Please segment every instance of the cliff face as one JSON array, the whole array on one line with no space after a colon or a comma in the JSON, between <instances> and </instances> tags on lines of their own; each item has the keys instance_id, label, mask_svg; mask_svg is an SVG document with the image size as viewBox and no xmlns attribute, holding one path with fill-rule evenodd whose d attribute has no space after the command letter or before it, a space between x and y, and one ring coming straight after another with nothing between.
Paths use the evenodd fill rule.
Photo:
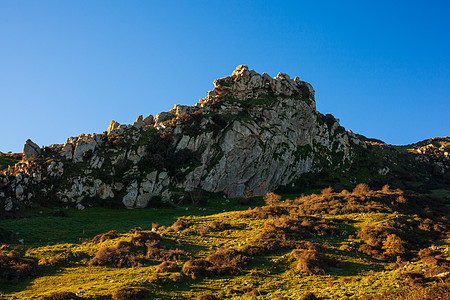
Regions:
<instances>
[{"instance_id":1,"label":"cliff face","mask_svg":"<svg viewBox=\"0 0 450 300\"><path fill-rule=\"evenodd\" d=\"M215 88L194 106L175 105L172 110L144 118L140 115L133 125L121 125L112 120L107 131L102 134L84 134L70 138L63 144L40 148L30 140L25 144L23 160L0 175L0 203L8 212L24 204L41 203L59 203L76 206L81 209L87 205L104 205L110 203L122 203L128 208L145 207L159 201L176 202L186 196L186 192L201 191L223 193L229 197L258 196L278 187L292 185L305 173L317 173L324 169L343 172L352 166L352 147L364 142L340 126L339 121L329 114L325 116L317 112L315 106L314 91L311 85L282 73L273 79L265 73L261 75L240 65L231 75L214 81Z\"/></svg>"}]
</instances>

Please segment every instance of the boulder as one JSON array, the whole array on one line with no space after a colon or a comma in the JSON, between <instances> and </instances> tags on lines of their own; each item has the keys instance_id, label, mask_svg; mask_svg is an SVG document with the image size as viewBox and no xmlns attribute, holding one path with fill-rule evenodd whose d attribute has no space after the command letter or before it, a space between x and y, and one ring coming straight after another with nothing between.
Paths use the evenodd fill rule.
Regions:
<instances>
[{"instance_id":1,"label":"boulder","mask_svg":"<svg viewBox=\"0 0 450 300\"><path fill-rule=\"evenodd\" d=\"M37 157L41 155L41 148L36 144L29 139L28 139L25 144L24 147L23 158L24 160L28 160L32 158Z\"/></svg>"},{"instance_id":2,"label":"boulder","mask_svg":"<svg viewBox=\"0 0 450 300\"><path fill-rule=\"evenodd\" d=\"M154 124L154 119L153 115L150 115L146 117L143 120L143 126L146 126Z\"/></svg>"},{"instance_id":3,"label":"boulder","mask_svg":"<svg viewBox=\"0 0 450 300\"><path fill-rule=\"evenodd\" d=\"M139 115L136 120L133 124L133 128L134 126L137 130L138 129L142 128L143 122L143 116L141 115Z\"/></svg>"}]
</instances>

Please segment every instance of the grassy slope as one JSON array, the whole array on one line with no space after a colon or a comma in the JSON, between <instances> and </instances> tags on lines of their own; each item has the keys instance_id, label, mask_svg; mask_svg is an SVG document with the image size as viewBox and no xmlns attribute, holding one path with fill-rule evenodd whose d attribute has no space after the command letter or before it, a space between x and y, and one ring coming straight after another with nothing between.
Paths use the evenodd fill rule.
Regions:
<instances>
[{"instance_id":1,"label":"grassy slope","mask_svg":"<svg viewBox=\"0 0 450 300\"><path fill-rule=\"evenodd\" d=\"M160 261L148 260L143 267L129 268L118 268L89 265L89 261L101 247L114 245L119 239L129 240L129 235L97 244L89 243L83 244L78 241L112 229L124 234L136 225L149 230L153 221L166 226L172 224L178 216L188 215L193 224L187 229L180 231L160 229L164 234L163 244L170 248L178 247L190 252L193 257L205 257L221 247L240 248L266 229L267 218L239 218L237 210L247 209L232 201L228 203L223 200L212 203L205 209L196 207L167 209L114 210L93 208L82 211L68 210L69 218L50 217L51 211L43 211L33 218L17 220L2 220L2 228L20 233L18 237L24 239L25 245L11 245L8 250L14 248L31 258L38 260L43 269L43 274L33 279L17 283L1 283L0 288L4 298L36 299L51 292L64 291L78 292L84 297L99 299L109 299L113 291L124 286L145 286L153 292L152 299L194 299L199 295L206 293L214 294L224 299L274 299L279 294L295 300L308 291L324 299L337 299L345 297L355 297L387 291L408 284L396 276L401 272L420 272L434 268L417 260L398 270L390 269L391 263L378 261L364 254L354 251L347 252L339 249L340 245L362 241L353 234L364 226L399 220L403 215L390 212L371 212L328 215L323 213L323 219L351 219L349 223L338 223L339 235L316 235L307 240L327 245L325 252L327 257L336 260L341 259L344 264L340 267L331 267L325 275L307 275L296 268L296 261L289 255L290 249L282 249L254 257L239 275L224 275L216 277L192 279L186 276L176 282L167 279L171 273L159 274L159 280L155 279L155 267ZM230 223L233 228L224 230L210 230L203 237L197 233L199 228L218 220ZM442 239L434 241L443 254L450 254L449 240ZM246 295L245 287L250 293Z\"/></svg>"},{"instance_id":2,"label":"grassy slope","mask_svg":"<svg viewBox=\"0 0 450 300\"><path fill-rule=\"evenodd\" d=\"M0 152L0 169L1 171L4 167L5 169L9 166L13 166L21 159L22 155L21 153L16 153L12 154L8 153L4 153Z\"/></svg>"}]
</instances>

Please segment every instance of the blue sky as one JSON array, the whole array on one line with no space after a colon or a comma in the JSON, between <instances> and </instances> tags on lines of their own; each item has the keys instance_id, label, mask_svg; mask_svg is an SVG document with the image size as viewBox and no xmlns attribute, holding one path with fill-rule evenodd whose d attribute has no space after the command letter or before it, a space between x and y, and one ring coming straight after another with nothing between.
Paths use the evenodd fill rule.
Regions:
<instances>
[{"instance_id":1,"label":"blue sky","mask_svg":"<svg viewBox=\"0 0 450 300\"><path fill-rule=\"evenodd\" d=\"M29 138L41 146L64 142L68 137L86 133L103 133L112 119L122 123L132 123L140 113L145 116L168 110L175 104L194 104L213 88L213 79L230 75L237 65L245 64L259 73L266 72L273 77L282 72L310 82L316 90L317 109L323 113L331 112L346 129L393 144L410 144L430 137L450 135L450 2L446 1L156 1L12 1L2 0L0 6L0 151L22 152L24 141Z\"/></svg>"}]
</instances>

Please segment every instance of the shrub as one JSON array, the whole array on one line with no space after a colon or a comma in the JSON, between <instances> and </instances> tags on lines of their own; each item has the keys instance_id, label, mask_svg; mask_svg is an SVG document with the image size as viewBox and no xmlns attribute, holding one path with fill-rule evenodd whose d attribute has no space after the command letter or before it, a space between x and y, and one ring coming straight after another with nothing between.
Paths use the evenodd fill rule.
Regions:
<instances>
[{"instance_id":1,"label":"shrub","mask_svg":"<svg viewBox=\"0 0 450 300\"><path fill-rule=\"evenodd\" d=\"M172 282L177 282L181 281L181 280L183 277L181 273L174 273L170 275L169 278Z\"/></svg>"},{"instance_id":2,"label":"shrub","mask_svg":"<svg viewBox=\"0 0 450 300\"><path fill-rule=\"evenodd\" d=\"M216 273L213 264L205 260L206 259L195 259L189 260L185 262L182 268L182 272L186 275L192 277L190 278L195 279L198 277L202 277L214 275Z\"/></svg>"},{"instance_id":3,"label":"shrub","mask_svg":"<svg viewBox=\"0 0 450 300\"><path fill-rule=\"evenodd\" d=\"M144 247L149 243L154 245L159 243L161 236L158 234L152 231L136 231L132 237L131 236L130 242L135 246L140 247Z\"/></svg>"},{"instance_id":4,"label":"shrub","mask_svg":"<svg viewBox=\"0 0 450 300\"><path fill-rule=\"evenodd\" d=\"M193 222L185 218L179 217L175 223L171 226L174 230L179 231L183 230L191 226Z\"/></svg>"},{"instance_id":5,"label":"shrub","mask_svg":"<svg viewBox=\"0 0 450 300\"><path fill-rule=\"evenodd\" d=\"M72 300L83 299L79 297L75 294L76 293L71 292L55 292L41 298L41 300Z\"/></svg>"},{"instance_id":6,"label":"shrub","mask_svg":"<svg viewBox=\"0 0 450 300\"><path fill-rule=\"evenodd\" d=\"M114 239L120 237L121 235L114 230L109 231L109 232L97 235L91 240L91 242L96 243L101 243L107 240Z\"/></svg>"},{"instance_id":7,"label":"shrub","mask_svg":"<svg viewBox=\"0 0 450 300\"><path fill-rule=\"evenodd\" d=\"M177 248L178 249L162 249L151 246L147 248L147 252L146 254L147 258L157 260L171 261L172 260L179 260L183 258L189 257L189 253Z\"/></svg>"},{"instance_id":8,"label":"shrub","mask_svg":"<svg viewBox=\"0 0 450 300\"><path fill-rule=\"evenodd\" d=\"M447 261L446 259L440 257L436 251L429 248L424 248L419 251L419 256L422 262L423 262L430 265L439 266L444 266L448 267L450 265Z\"/></svg>"},{"instance_id":9,"label":"shrub","mask_svg":"<svg viewBox=\"0 0 450 300\"><path fill-rule=\"evenodd\" d=\"M362 197L365 196L369 196L370 194L370 189L368 185L364 183L359 183L361 184L356 185L356 187L354 188L352 193L353 195Z\"/></svg>"},{"instance_id":10,"label":"shrub","mask_svg":"<svg viewBox=\"0 0 450 300\"><path fill-rule=\"evenodd\" d=\"M0 281L9 281L18 282L25 279L38 275L40 271L36 262L30 259L22 258L17 251L12 250L8 254L0 253Z\"/></svg>"},{"instance_id":11,"label":"shrub","mask_svg":"<svg viewBox=\"0 0 450 300\"><path fill-rule=\"evenodd\" d=\"M380 250L376 249L371 246L367 244L362 244L358 249L359 252L366 254L376 259L381 260L385 260L385 257Z\"/></svg>"},{"instance_id":12,"label":"shrub","mask_svg":"<svg viewBox=\"0 0 450 300\"><path fill-rule=\"evenodd\" d=\"M268 206L279 204L281 199L281 196L276 194L272 192L268 192L270 193L266 193L263 197L264 200L266 205L270 205Z\"/></svg>"},{"instance_id":13,"label":"shrub","mask_svg":"<svg viewBox=\"0 0 450 300\"><path fill-rule=\"evenodd\" d=\"M328 267L326 261L325 257L317 251L311 250L295 250L291 252L292 256L298 260L297 268L306 273L316 275L323 275Z\"/></svg>"},{"instance_id":14,"label":"shrub","mask_svg":"<svg viewBox=\"0 0 450 300\"><path fill-rule=\"evenodd\" d=\"M217 221L213 221L209 224L213 229L220 230L227 230L232 228L231 224L229 223Z\"/></svg>"},{"instance_id":15,"label":"shrub","mask_svg":"<svg viewBox=\"0 0 450 300\"><path fill-rule=\"evenodd\" d=\"M326 188L321 191L321 195L326 196L328 196L332 194L333 190L334 189L330 186L327 188Z\"/></svg>"},{"instance_id":16,"label":"shrub","mask_svg":"<svg viewBox=\"0 0 450 300\"><path fill-rule=\"evenodd\" d=\"M387 193L391 192L390 188L391 187L387 184L383 186L381 190L383 193Z\"/></svg>"},{"instance_id":17,"label":"shrub","mask_svg":"<svg viewBox=\"0 0 450 300\"><path fill-rule=\"evenodd\" d=\"M209 232L209 227L207 226L199 226L197 229L197 233L203 237L204 236Z\"/></svg>"},{"instance_id":18,"label":"shrub","mask_svg":"<svg viewBox=\"0 0 450 300\"><path fill-rule=\"evenodd\" d=\"M156 272L161 273L176 271L178 270L178 266L176 263L172 262L167 262L165 261L156 267Z\"/></svg>"},{"instance_id":19,"label":"shrub","mask_svg":"<svg viewBox=\"0 0 450 300\"><path fill-rule=\"evenodd\" d=\"M398 275L399 278L404 280L409 284L413 285L417 284L421 284L424 283L424 275L420 273L412 272L406 272L408 273L403 273Z\"/></svg>"},{"instance_id":20,"label":"shrub","mask_svg":"<svg viewBox=\"0 0 450 300\"><path fill-rule=\"evenodd\" d=\"M247 257L242 255L240 251L233 249L224 248L220 248L213 254L209 256L205 259L192 259L184 263L182 270L183 273L192 278L195 279L198 277L212 276L224 274L238 274L241 270L242 267L246 265L248 261Z\"/></svg>"},{"instance_id":21,"label":"shrub","mask_svg":"<svg viewBox=\"0 0 450 300\"><path fill-rule=\"evenodd\" d=\"M248 262L248 258L239 251L235 249L229 248L219 248L214 254L207 256L206 260L211 263L217 268L217 272L223 274L225 273L230 274L237 274L240 272L241 268L245 266Z\"/></svg>"},{"instance_id":22,"label":"shrub","mask_svg":"<svg viewBox=\"0 0 450 300\"><path fill-rule=\"evenodd\" d=\"M117 300L130 300L146 298L150 296L150 290L147 289L142 287L124 287L117 289L112 295L112 299Z\"/></svg>"},{"instance_id":23,"label":"shrub","mask_svg":"<svg viewBox=\"0 0 450 300\"><path fill-rule=\"evenodd\" d=\"M104 265L115 267L139 267L143 265L143 259L135 256L130 249L130 245L121 241L116 246L100 248L91 261L91 265L96 266L106 266Z\"/></svg>"},{"instance_id":24,"label":"shrub","mask_svg":"<svg viewBox=\"0 0 450 300\"><path fill-rule=\"evenodd\" d=\"M318 299L313 293L309 292L308 292L304 294L297 300L316 300Z\"/></svg>"},{"instance_id":25,"label":"shrub","mask_svg":"<svg viewBox=\"0 0 450 300\"><path fill-rule=\"evenodd\" d=\"M386 239L388 235L392 233L392 232L396 229L391 226L387 224L383 223L382 223L375 226L364 226L357 234L358 238L360 238L364 240L369 245L373 247L379 248L381 249L383 243Z\"/></svg>"},{"instance_id":26,"label":"shrub","mask_svg":"<svg viewBox=\"0 0 450 300\"><path fill-rule=\"evenodd\" d=\"M384 249L386 255L391 257L399 255L405 253L405 249L403 245L403 241L397 236L394 234L389 234L386 239L383 243L382 249Z\"/></svg>"}]
</instances>

